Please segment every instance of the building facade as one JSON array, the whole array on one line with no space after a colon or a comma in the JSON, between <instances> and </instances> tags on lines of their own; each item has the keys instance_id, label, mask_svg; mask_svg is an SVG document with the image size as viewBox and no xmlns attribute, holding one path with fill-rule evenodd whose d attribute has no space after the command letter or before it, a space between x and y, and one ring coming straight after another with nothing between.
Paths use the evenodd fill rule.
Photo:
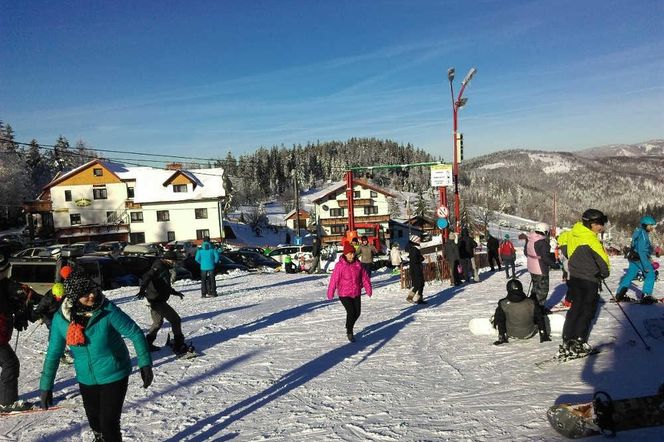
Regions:
<instances>
[{"instance_id":1,"label":"building facade","mask_svg":"<svg viewBox=\"0 0 664 442\"><path fill-rule=\"evenodd\" d=\"M34 206L43 210L49 203L55 237L62 242L73 242L87 240L104 241L117 240L135 243L200 239L204 237L220 238L223 230L220 213L226 197L223 169L168 170L145 167L126 167L120 164L98 160L94 160L71 171L57 176L47 185Z\"/></svg>"}]
</instances>

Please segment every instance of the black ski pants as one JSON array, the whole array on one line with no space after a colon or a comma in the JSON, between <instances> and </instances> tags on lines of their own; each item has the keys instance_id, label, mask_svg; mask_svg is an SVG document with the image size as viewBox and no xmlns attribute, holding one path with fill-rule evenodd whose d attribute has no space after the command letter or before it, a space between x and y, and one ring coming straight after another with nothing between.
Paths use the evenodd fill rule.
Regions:
<instances>
[{"instance_id":1,"label":"black ski pants","mask_svg":"<svg viewBox=\"0 0 664 442\"><path fill-rule=\"evenodd\" d=\"M173 308L166 302L152 302L150 305L150 309L151 317L153 322L146 335L147 344L152 344L155 340L158 332L162 326L164 319L168 320L170 322L176 344L184 342L184 338L181 327L181 318Z\"/></svg>"},{"instance_id":2,"label":"black ski pants","mask_svg":"<svg viewBox=\"0 0 664 442\"><path fill-rule=\"evenodd\" d=\"M353 333L354 326L361 313L361 296L358 296L354 298L348 297L339 297L342 304L346 311L346 333Z\"/></svg>"},{"instance_id":3,"label":"black ski pants","mask_svg":"<svg viewBox=\"0 0 664 442\"><path fill-rule=\"evenodd\" d=\"M591 281L572 277L567 282L568 290L567 295L567 299L572 302L572 306L567 313L563 329L563 341L577 339L587 343L592 321L595 316L598 307L599 295L599 283L595 281Z\"/></svg>"},{"instance_id":4,"label":"black ski pants","mask_svg":"<svg viewBox=\"0 0 664 442\"><path fill-rule=\"evenodd\" d=\"M488 259L491 270L494 270L496 266L498 270L501 270L501 263L499 259L498 252L497 250L489 250L488 253Z\"/></svg>"},{"instance_id":5,"label":"black ski pants","mask_svg":"<svg viewBox=\"0 0 664 442\"><path fill-rule=\"evenodd\" d=\"M118 442L122 440L120 426L120 422L123 405L128 386L128 376L118 381L112 383L99 385L91 385L79 384L81 394L85 411L87 416L89 425L94 432L103 434L103 442Z\"/></svg>"},{"instance_id":6,"label":"black ski pants","mask_svg":"<svg viewBox=\"0 0 664 442\"><path fill-rule=\"evenodd\" d=\"M15 353L9 344L0 345L0 367L1 371L0 378L0 405L12 405L18 398L18 380L20 372L20 366L19 361Z\"/></svg>"},{"instance_id":7,"label":"black ski pants","mask_svg":"<svg viewBox=\"0 0 664 442\"><path fill-rule=\"evenodd\" d=\"M217 296L216 287L216 283L214 270L205 271L201 270L201 296L215 297Z\"/></svg>"},{"instance_id":8,"label":"black ski pants","mask_svg":"<svg viewBox=\"0 0 664 442\"><path fill-rule=\"evenodd\" d=\"M532 288L529 296L539 303L542 307L545 303L548 295L549 289L549 275L545 274L539 275L531 273Z\"/></svg>"}]
</instances>

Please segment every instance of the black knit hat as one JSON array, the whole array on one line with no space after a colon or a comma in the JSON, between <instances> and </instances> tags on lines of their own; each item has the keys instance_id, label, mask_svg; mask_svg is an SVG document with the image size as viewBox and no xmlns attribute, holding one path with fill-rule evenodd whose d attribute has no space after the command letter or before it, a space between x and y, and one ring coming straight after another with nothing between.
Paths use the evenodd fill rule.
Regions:
<instances>
[{"instance_id":1,"label":"black knit hat","mask_svg":"<svg viewBox=\"0 0 664 442\"><path fill-rule=\"evenodd\" d=\"M79 271L74 271L64 282L65 292L65 296L71 300L75 300L92 292L98 290L98 285L84 273Z\"/></svg>"}]
</instances>

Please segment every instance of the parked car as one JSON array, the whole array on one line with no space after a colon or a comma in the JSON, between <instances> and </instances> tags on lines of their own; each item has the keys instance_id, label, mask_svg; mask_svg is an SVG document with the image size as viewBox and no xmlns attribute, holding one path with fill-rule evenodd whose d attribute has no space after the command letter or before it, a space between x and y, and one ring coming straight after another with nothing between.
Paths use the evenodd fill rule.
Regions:
<instances>
[{"instance_id":1,"label":"parked car","mask_svg":"<svg viewBox=\"0 0 664 442\"><path fill-rule=\"evenodd\" d=\"M57 274L59 267L57 261L50 259L32 259L16 258L10 260L10 264L9 277L16 281L27 285L40 294L45 294L52 286L56 282Z\"/></svg>"},{"instance_id":2,"label":"parked car","mask_svg":"<svg viewBox=\"0 0 664 442\"><path fill-rule=\"evenodd\" d=\"M0 241L0 253L5 256L10 256L14 253L21 251L25 248L23 244L19 242L9 240L7 241Z\"/></svg>"},{"instance_id":3,"label":"parked car","mask_svg":"<svg viewBox=\"0 0 664 442\"><path fill-rule=\"evenodd\" d=\"M123 247L121 243L117 241L112 241L106 242L100 244L97 249L97 252L101 252L113 257L117 257L122 253Z\"/></svg>"},{"instance_id":4,"label":"parked car","mask_svg":"<svg viewBox=\"0 0 664 442\"><path fill-rule=\"evenodd\" d=\"M162 248L156 243L141 243L139 244L130 244L125 246L122 252L123 255L130 256L148 256L155 257L163 255Z\"/></svg>"},{"instance_id":5,"label":"parked car","mask_svg":"<svg viewBox=\"0 0 664 442\"><path fill-rule=\"evenodd\" d=\"M278 261L283 265L285 256L290 256L295 264L299 264L300 257L304 256L305 264L305 269L308 269L313 260L312 247L311 245L302 245L300 246L288 246L278 247L271 251L268 256Z\"/></svg>"},{"instance_id":6,"label":"parked car","mask_svg":"<svg viewBox=\"0 0 664 442\"><path fill-rule=\"evenodd\" d=\"M74 251L74 256L79 255L83 255L97 251L98 243L94 241L86 241L84 242L79 242L67 245L61 248L61 252L64 251L70 251L70 252Z\"/></svg>"},{"instance_id":7,"label":"parked car","mask_svg":"<svg viewBox=\"0 0 664 442\"><path fill-rule=\"evenodd\" d=\"M223 254L235 262L242 264L250 268L260 269L265 267L278 270L282 264L274 259L255 252L247 251L233 251Z\"/></svg>"},{"instance_id":8,"label":"parked car","mask_svg":"<svg viewBox=\"0 0 664 442\"><path fill-rule=\"evenodd\" d=\"M46 250L42 252L40 256L45 258L49 258L58 259L61 255L62 248L68 246L65 244L53 244L45 247Z\"/></svg>"},{"instance_id":9,"label":"parked car","mask_svg":"<svg viewBox=\"0 0 664 442\"><path fill-rule=\"evenodd\" d=\"M46 252L48 250L44 247L33 247L31 248L27 248L13 254L12 257L15 258L24 258L26 259L37 258L41 256L42 252Z\"/></svg>"},{"instance_id":10,"label":"parked car","mask_svg":"<svg viewBox=\"0 0 664 442\"><path fill-rule=\"evenodd\" d=\"M164 250L174 250L180 259L184 259L188 256L195 256L198 246L192 241L171 241L165 245Z\"/></svg>"},{"instance_id":11,"label":"parked car","mask_svg":"<svg viewBox=\"0 0 664 442\"><path fill-rule=\"evenodd\" d=\"M122 255L116 258L116 260L125 270L140 279L144 273L148 271L153 262L157 258L143 255ZM174 266L175 272L175 278L171 280L174 281L188 279L193 279L192 272L185 268L179 262Z\"/></svg>"},{"instance_id":12,"label":"parked car","mask_svg":"<svg viewBox=\"0 0 664 442\"><path fill-rule=\"evenodd\" d=\"M265 255L265 251L263 248L259 247L242 247L237 250L242 251L249 251L254 252Z\"/></svg>"},{"instance_id":13,"label":"parked car","mask_svg":"<svg viewBox=\"0 0 664 442\"><path fill-rule=\"evenodd\" d=\"M90 275L99 275L93 278L104 290L109 289L113 289L125 286L135 286L139 285L139 279L122 266L114 259L108 256L95 256L87 255L76 259L76 265L81 267Z\"/></svg>"},{"instance_id":14,"label":"parked car","mask_svg":"<svg viewBox=\"0 0 664 442\"><path fill-rule=\"evenodd\" d=\"M21 245L25 244L25 237L19 234L2 234L4 235L0 235L0 242L11 242L20 243Z\"/></svg>"},{"instance_id":15,"label":"parked car","mask_svg":"<svg viewBox=\"0 0 664 442\"><path fill-rule=\"evenodd\" d=\"M221 254L219 263L215 267L215 274L225 274L233 270L251 271L248 266L234 261L223 254ZM190 271L193 279L200 280L200 265L195 260L193 256L188 256L182 263L184 268Z\"/></svg>"}]
</instances>

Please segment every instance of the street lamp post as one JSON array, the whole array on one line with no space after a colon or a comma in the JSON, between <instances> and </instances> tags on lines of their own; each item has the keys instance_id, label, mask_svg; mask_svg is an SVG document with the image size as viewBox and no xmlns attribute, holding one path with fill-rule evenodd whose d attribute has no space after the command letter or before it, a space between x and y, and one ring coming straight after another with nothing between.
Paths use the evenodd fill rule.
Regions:
<instances>
[{"instance_id":1,"label":"street lamp post","mask_svg":"<svg viewBox=\"0 0 664 442\"><path fill-rule=\"evenodd\" d=\"M460 233L461 228L460 221L460 201L458 185L459 175L459 163L461 160L457 147L458 139L458 110L467 103L467 98L462 98L465 88L478 70L475 68L471 68L462 82L462 86L456 99L456 101L454 96L453 81L455 74L455 67L448 69L448 78L450 85L451 96L452 100L453 118L453 176L455 203L455 229L456 233Z\"/></svg>"}]
</instances>

